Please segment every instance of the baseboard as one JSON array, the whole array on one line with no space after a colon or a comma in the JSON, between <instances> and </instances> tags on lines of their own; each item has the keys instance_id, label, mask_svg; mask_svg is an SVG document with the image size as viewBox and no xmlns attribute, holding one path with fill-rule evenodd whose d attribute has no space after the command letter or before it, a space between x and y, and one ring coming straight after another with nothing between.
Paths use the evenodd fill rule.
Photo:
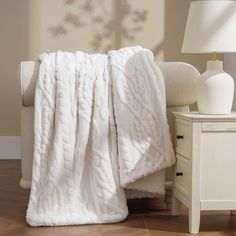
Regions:
<instances>
[{"instance_id":1,"label":"baseboard","mask_svg":"<svg viewBox=\"0 0 236 236\"><path fill-rule=\"evenodd\" d=\"M21 157L21 149L20 140L20 136L0 136L0 159L20 159Z\"/></svg>"}]
</instances>

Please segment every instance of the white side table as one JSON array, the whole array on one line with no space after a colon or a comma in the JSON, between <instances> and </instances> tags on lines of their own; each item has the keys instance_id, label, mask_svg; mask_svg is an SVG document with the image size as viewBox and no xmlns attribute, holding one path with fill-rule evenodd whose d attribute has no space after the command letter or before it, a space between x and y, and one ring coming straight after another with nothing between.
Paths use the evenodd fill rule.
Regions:
<instances>
[{"instance_id":1,"label":"white side table","mask_svg":"<svg viewBox=\"0 0 236 236\"><path fill-rule=\"evenodd\" d=\"M236 210L236 112L229 115L202 115L198 113L189 112L191 113L174 113L175 119L176 140L175 145L176 155L177 161L175 169L175 175L173 183L172 206L172 215L179 215L181 202L189 208L189 229L190 233L198 233L200 222L200 210Z\"/></svg>"}]
</instances>

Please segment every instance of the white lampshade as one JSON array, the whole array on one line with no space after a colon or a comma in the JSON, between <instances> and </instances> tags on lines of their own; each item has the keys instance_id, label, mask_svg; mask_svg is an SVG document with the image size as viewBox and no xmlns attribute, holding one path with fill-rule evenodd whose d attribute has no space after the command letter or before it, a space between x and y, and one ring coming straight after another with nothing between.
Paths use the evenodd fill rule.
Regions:
<instances>
[{"instance_id":1,"label":"white lampshade","mask_svg":"<svg viewBox=\"0 0 236 236\"><path fill-rule=\"evenodd\" d=\"M182 49L182 52L189 53L200 53L223 52L236 52L236 1L222 0L210 0L206 1L196 1L191 3L190 5L187 23L185 33Z\"/></svg>"}]
</instances>

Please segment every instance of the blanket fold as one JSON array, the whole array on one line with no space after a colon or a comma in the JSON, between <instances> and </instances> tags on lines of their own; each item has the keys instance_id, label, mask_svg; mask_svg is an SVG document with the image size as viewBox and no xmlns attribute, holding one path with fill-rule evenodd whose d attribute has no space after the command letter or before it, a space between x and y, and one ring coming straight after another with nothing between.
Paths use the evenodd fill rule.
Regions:
<instances>
[{"instance_id":1,"label":"blanket fold","mask_svg":"<svg viewBox=\"0 0 236 236\"><path fill-rule=\"evenodd\" d=\"M144 192L155 195L164 194L165 187L164 169L174 164L175 160L166 117L165 87L160 69L155 65L152 53L148 50L138 46L108 52L108 55L96 54L90 55L80 52L71 53L59 51L55 53L43 54L39 57L40 66L35 95L34 150L32 183L29 203L27 211L27 221L31 226L50 225L64 225L118 222L126 218L128 213L126 202L125 189Z\"/></svg>"}]
</instances>

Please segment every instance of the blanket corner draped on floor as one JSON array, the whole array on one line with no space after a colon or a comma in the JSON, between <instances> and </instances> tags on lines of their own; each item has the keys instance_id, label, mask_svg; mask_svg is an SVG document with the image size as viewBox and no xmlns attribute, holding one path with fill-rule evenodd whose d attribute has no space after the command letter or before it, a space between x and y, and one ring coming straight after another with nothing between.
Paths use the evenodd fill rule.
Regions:
<instances>
[{"instance_id":1,"label":"blanket corner draped on floor","mask_svg":"<svg viewBox=\"0 0 236 236\"><path fill-rule=\"evenodd\" d=\"M120 221L126 218L128 214L125 190L130 197L164 194L165 190L164 169L174 164L175 160L166 115L165 86L161 71L155 63L153 55L149 50L136 46L111 51L107 54L88 54L80 52L64 52L46 53L39 56L38 64L39 69L35 95L34 142L33 172L31 190L26 219L31 226L47 226L102 223L112 223Z\"/></svg>"}]
</instances>

